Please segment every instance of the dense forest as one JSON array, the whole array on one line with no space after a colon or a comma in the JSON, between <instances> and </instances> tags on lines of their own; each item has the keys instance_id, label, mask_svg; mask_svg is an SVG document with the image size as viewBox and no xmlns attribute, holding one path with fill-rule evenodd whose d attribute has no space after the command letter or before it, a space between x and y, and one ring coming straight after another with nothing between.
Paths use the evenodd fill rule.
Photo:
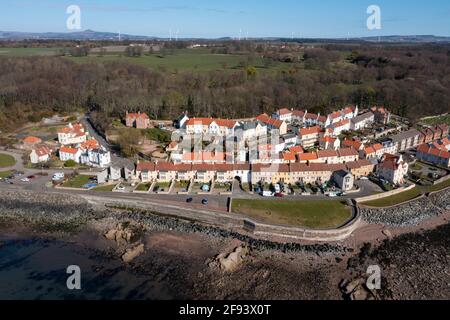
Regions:
<instances>
[{"instance_id":1,"label":"dense forest","mask_svg":"<svg viewBox=\"0 0 450 320\"><path fill-rule=\"evenodd\" d=\"M331 45L287 46L250 43L244 45L233 42L210 50L215 54L241 54L243 62L239 67L226 71L218 69L207 72L186 71L182 72L170 72L162 68L152 69L130 62L119 60L75 62L62 56L40 57L0 57L0 131L8 130L26 121L37 121L44 115L54 112L68 112L78 110L95 111L97 122L105 126L109 118L120 116L127 110L140 110L146 112L154 119L173 119L186 110L192 115L238 118L252 116L264 112L270 112L279 107L305 108L312 111L324 113L349 104L357 104L361 106L384 105L400 115L414 119L427 115L441 114L450 111L450 46L429 45L337 44ZM288 70L275 70L271 72L261 72L260 68L269 68L273 61L290 64ZM255 68L252 64L254 56L263 56L266 62L264 67Z\"/></svg>"}]
</instances>

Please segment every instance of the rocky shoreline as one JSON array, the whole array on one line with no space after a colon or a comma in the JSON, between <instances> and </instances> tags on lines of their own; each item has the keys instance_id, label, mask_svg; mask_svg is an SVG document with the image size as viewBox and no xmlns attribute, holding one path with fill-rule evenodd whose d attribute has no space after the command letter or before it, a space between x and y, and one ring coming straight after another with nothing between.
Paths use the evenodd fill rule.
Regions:
<instances>
[{"instance_id":1,"label":"rocky shoreline","mask_svg":"<svg viewBox=\"0 0 450 320\"><path fill-rule=\"evenodd\" d=\"M11 231L22 225L33 231L31 237L44 238L50 236L77 247L84 256L95 260L94 279L104 278L104 286L109 286L110 278L127 279L120 288L127 293L97 293L99 298L164 299L450 299L448 287L450 280L449 257L450 225L445 225L432 230L409 234L386 240L377 247L367 244L361 247L351 248L341 243L327 244L280 243L255 239L250 236L188 221L161 216L144 211L94 207L80 197L47 193L38 195L24 191L0 191L0 228ZM370 293L364 285L367 267L374 264L379 265L382 270L382 290ZM405 220L399 220L399 215L387 216L392 212L388 211L379 216L393 224L417 223L427 216L421 211ZM447 205L447 199L437 196L433 198L434 208ZM4 247L0 246L0 283L2 275L2 254L12 244L8 242ZM27 232L15 237L27 239ZM87 297L90 290L97 292L98 288L87 288ZM418 199L409 210L416 208ZM22 266L23 256L17 259ZM15 265L8 261L10 268Z\"/></svg>"},{"instance_id":2,"label":"rocky shoreline","mask_svg":"<svg viewBox=\"0 0 450 320\"><path fill-rule=\"evenodd\" d=\"M404 227L414 225L414 226L427 219L438 216L443 213L450 211L450 188L443 191L408 202L399 206L388 208L361 208L360 213L365 221L372 224L381 224L396 227Z\"/></svg>"}]
</instances>

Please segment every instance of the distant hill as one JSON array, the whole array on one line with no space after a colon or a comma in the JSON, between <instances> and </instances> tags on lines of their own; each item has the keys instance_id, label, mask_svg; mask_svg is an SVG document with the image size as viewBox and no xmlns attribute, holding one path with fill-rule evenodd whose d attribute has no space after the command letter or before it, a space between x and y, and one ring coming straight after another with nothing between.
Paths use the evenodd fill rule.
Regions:
<instances>
[{"instance_id":1,"label":"distant hill","mask_svg":"<svg viewBox=\"0 0 450 320\"><path fill-rule=\"evenodd\" d=\"M104 32L100 32L91 30L84 30L86 31L74 32L63 33L51 32L41 33L6 31L0 31L0 40L35 40L39 39L46 40L119 40L119 33ZM152 40L157 38L155 37L151 37L135 35L120 34L120 40Z\"/></svg>"},{"instance_id":2,"label":"distant hill","mask_svg":"<svg viewBox=\"0 0 450 320\"><path fill-rule=\"evenodd\" d=\"M36 33L30 32L0 31L0 40L35 40L39 39L46 40L119 40L119 33L103 32L90 30L84 30L86 31L61 33L55 32ZM450 37L429 35L412 35L408 36L392 35L393 36L370 37L352 38L348 39L344 38L333 38L325 39L319 38L315 39L311 38L305 39L293 39L269 37L252 38L249 40L282 41L301 41L305 42L312 41L320 42L335 41L359 41L393 43L450 43ZM120 34L120 40L168 40L168 38L161 38L150 36ZM228 37L223 37L216 39L207 39L211 41L217 40L220 41L232 40L234 38ZM203 40L199 38L180 38L180 40Z\"/></svg>"},{"instance_id":3,"label":"distant hill","mask_svg":"<svg viewBox=\"0 0 450 320\"><path fill-rule=\"evenodd\" d=\"M395 35L390 36L372 37L368 37L358 38L361 40L373 42L377 42L379 41L384 42L403 43L401 42L410 43L427 43L446 42L450 42L450 37L441 36L427 35L413 35L407 36Z\"/></svg>"}]
</instances>

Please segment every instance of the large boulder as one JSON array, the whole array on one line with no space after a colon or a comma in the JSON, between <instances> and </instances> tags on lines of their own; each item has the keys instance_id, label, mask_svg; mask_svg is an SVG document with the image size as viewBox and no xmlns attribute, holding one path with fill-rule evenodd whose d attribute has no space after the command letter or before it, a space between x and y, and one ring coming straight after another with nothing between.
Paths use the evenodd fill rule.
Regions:
<instances>
[{"instance_id":1,"label":"large boulder","mask_svg":"<svg viewBox=\"0 0 450 320\"><path fill-rule=\"evenodd\" d=\"M122 256L122 258L123 262L128 263L130 262L139 256L143 253L145 249L144 244L139 244L127 250L126 251Z\"/></svg>"},{"instance_id":2,"label":"large boulder","mask_svg":"<svg viewBox=\"0 0 450 320\"><path fill-rule=\"evenodd\" d=\"M216 257L216 261L218 262L220 269L226 272L232 272L236 270L242 263L247 255L249 254L249 250L247 246L242 245L234 249L232 252L224 254L220 254L220 255Z\"/></svg>"}]
</instances>

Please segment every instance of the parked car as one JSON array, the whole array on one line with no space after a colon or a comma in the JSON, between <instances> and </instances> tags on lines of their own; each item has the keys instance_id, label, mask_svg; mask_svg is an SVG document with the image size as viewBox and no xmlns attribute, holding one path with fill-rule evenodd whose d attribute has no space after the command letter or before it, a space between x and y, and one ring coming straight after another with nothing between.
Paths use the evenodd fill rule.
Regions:
<instances>
[{"instance_id":1,"label":"parked car","mask_svg":"<svg viewBox=\"0 0 450 320\"><path fill-rule=\"evenodd\" d=\"M36 177L33 175L29 175L31 176L26 177L31 180L31 179L35 179Z\"/></svg>"},{"instance_id":2,"label":"parked car","mask_svg":"<svg viewBox=\"0 0 450 320\"><path fill-rule=\"evenodd\" d=\"M64 173L55 173L52 178L53 181L56 181L64 179L65 175Z\"/></svg>"},{"instance_id":3,"label":"parked car","mask_svg":"<svg viewBox=\"0 0 450 320\"><path fill-rule=\"evenodd\" d=\"M278 198L282 198L285 196L281 193L275 193L275 195L274 196Z\"/></svg>"},{"instance_id":4,"label":"parked car","mask_svg":"<svg viewBox=\"0 0 450 320\"><path fill-rule=\"evenodd\" d=\"M117 190L120 191L124 191L125 189L125 187L120 185L120 186L117 187Z\"/></svg>"},{"instance_id":5,"label":"parked car","mask_svg":"<svg viewBox=\"0 0 450 320\"><path fill-rule=\"evenodd\" d=\"M273 197L273 193L270 191L263 191L261 195L264 197Z\"/></svg>"},{"instance_id":6,"label":"parked car","mask_svg":"<svg viewBox=\"0 0 450 320\"><path fill-rule=\"evenodd\" d=\"M208 199L203 199L202 202L203 205L207 205L208 203Z\"/></svg>"},{"instance_id":7,"label":"parked car","mask_svg":"<svg viewBox=\"0 0 450 320\"><path fill-rule=\"evenodd\" d=\"M22 178L21 181L24 182L30 182L30 179L26 178Z\"/></svg>"},{"instance_id":8,"label":"parked car","mask_svg":"<svg viewBox=\"0 0 450 320\"><path fill-rule=\"evenodd\" d=\"M186 199L187 204L188 203L191 203L193 200L193 198L190 198Z\"/></svg>"},{"instance_id":9,"label":"parked car","mask_svg":"<svg viewBox=\"0 0 450 320\"><path fill-rule=\"evenodd\" d=\"M370 179L367 177L361 177L360 180L367 181Z\"/></svg>"}]
</instances>

